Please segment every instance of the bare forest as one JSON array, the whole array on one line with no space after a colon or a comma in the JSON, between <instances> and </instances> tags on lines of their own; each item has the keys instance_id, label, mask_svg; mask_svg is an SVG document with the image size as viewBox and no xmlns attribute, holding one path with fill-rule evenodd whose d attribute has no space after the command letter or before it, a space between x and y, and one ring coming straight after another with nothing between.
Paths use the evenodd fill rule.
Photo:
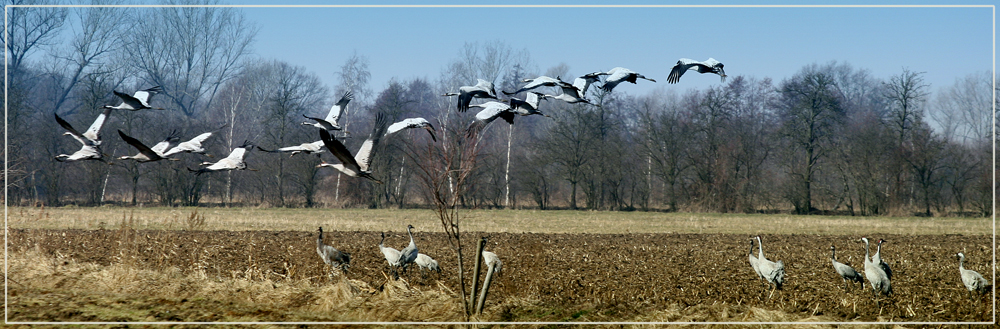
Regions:
<instances>
[{"instance_id":1,"label":"bare forest","mask_svg":"<svg viewBox=\"0 0 1000 329\"><path fill-rule=\"evenodd\" d=\"M574 67L566 63L535 63L528 49L515 49L502 41L468 41L437 77L398 77L382 87L370 84L369 59L363 54L331 60L344 63L338 72L313 72L293 63L255 55L256 25L235 8L13 8L9 13L7 112L8 205L118 205L412 208L434 207L442 191L431 175L425 154L457 149L474 112L455 112L453 98L440 96L481 79L495 82L497 91L519 89L522 79L540 76L576 77L601 68ZM609 92L593 87L587 95L592 105L543 99L539 108L551 117L519 117L513 126L499 119L485 130L456 203L469 208L512 208L823 214L871 216L986 216L992 213L993 78L986 67L948 85L931 86L918 68L902 68L893 76L873 76L868 69L843 62L809 64L790 77L743 76L735 66L726 82L701 90L668 85L644 95L631 95L625 87ZM437 143L420 130L382 141L371 172L383 185L316 166L322 162L337 162L329 153L288 155L251 150L246 170L194 175L186 169L221 158L247 140L266 150L318 141L315 131L302 126L303 115L321 116L348 91L355 96L342 121L346 147L356 150L367 136L376 113L384 113L391 122L423 116L438 129ZM151 103L167 110L113 111L102 132L110 164L98 161L58 162L55 157L79 147L54 120L54 113L79 128L88 126L105 106L120 103L113 91L128 93L157 85L164 90ZM177 160L142 163L117 159L138 152L119 138L116 129L150 145L173 133L185 140L205 132L215 132L203 145L214 158L186 153ZM336 76L339 85L324 85L320 76ZM646 74L666 78L667 71Z\"/></svg>"}]
</instances>

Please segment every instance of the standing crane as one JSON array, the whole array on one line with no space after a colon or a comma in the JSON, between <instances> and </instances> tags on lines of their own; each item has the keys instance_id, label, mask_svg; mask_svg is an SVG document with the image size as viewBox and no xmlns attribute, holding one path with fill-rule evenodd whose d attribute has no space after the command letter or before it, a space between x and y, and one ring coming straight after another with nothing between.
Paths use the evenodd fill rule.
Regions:
<instances>
[{"instance_id":1,"label":"standing crane","mask_svg":"<svg viewBox=\"0 0 1000 329\"><path fill-rule=\"evenodd\" d=\"M469 109L472 98L487 98L498 99L493 83L487 81L482 79L477 79L478 83L474 86L461 86L458 93L447 93L441 96L458 96L457 108L460 112L464 112Z\"/></svg>"},{"instance_id":2,"label":"standing crane","mask_svg":"<svg viewBox=\"0 0 1000 329\"><path fill-rule=\"evenodd\" d=\"M863 289L864 282L862 276L855 270L850 266L843 263L836 261L835 246L831 246L831 257L832 265L839 276L841 277L845 284L845 290L849 284L848 280L860 283Z\"/></svg>"},{"instance_id":3,"label":"standing crane","mask_svg":"<svg viewBox=\"0 0 1000 329\"><path fill-rule=\"evenodd\" d=\"M689 70L693 70L703 74L706 73L712 73L720 75L722 82L725 82L726 75L723 69L724 65L716 60L711 58L703 62L701 62L686 58L681 58L673 67L667 79L667 82L672 84L677 83L682 75Z\"/></svg>"},{"instance_id":4,"label":"standing crane","mask_svg":"<svg viewBox=\"0 0 1000 329\"><path fill-rule=\"evenodd\" d=\"M413 236L411 231L414 227L408 224L407 229L410 239L408 246L401 250L399 259L398 263L405 271L416 259L419 252L417 247L414 241Z\"/></svg>"},{"instance_id":5,"label":"standing crane","mask_svg":"<svg viewBox=\"0 0 1000 329\"><path fill-rule=\"evenodd\" d=\"M422 270L425 269L429 271L435 271L439 273L441 272L438 262L429 256L423 253L418 253L414 263L418 265Z\"/></svg>"},{"instance_id":6,"label":"standing crane","mask_svg":"<svg viewBox=\"0 0 1000 329\"><path fill-rule=\"evenodd\" d=\"M262 151L271 153L286 152L291 152L290 157L295 155L299 153L312 154L317 154L319 157L318 153L324 152L324 142L321 140L309 143L303 143L297 146L292 146L280 148L276 150L268 150L257 146L258 149Z\"/></svg>"},{"instance_id":7,"label":"standing crane","mask_svg":"<svg viewBox=\"0 0 1000 329\"><path fill-rule=\"evenodd\" d=\"M342 252L331 246L323 243L323 232L322 227L319 227L317 241L316 239L317 247L317 252L325 264L329 265L335 269L339 268L346 274L350 264L350 254L348 253Z\"/></svg>"},{"instance_id":8,"label":"standing crane","mask_svg":"<svg viewBox=\"0 0 1000 329\"><path fill-rule=\"evenodd\" d=\"M103 108L108 109L114 109L136 111L143 109L165 110L162 108L154 108L149 105L151 98L162 91L162 89L159 85L151 88L137 91L132 95L125 94L117 91L112 92L121 99L122 103L116 106L105 105Z\"/></svg>"},{"instance_id":9,"label":"standing crane","mask_svg":"<svg viewBox=\"0 0 1000 329\"><path fill-rule=\"evenodd\" d=\"M162 141L156 144L151 148L146 146L140 141L126 134L120 130L118 130L119 135L125 142L139 150L139 154L132 156L122 156L118 159L122 160L133 159L140 163L157 161L162 160L179 161L179 159L163 157L163 155L172 142L173 142L179 139L175 136L176 131L171 132L171 134Z\"/></svg>"},{"instance_id":10,"label":"standing crane","mask_svg":"<svg viewBox=\"0 0 1000 329\"><path fill-rule=\"evenodd\" d=\"M398 122L394 123L388 127L387 131L383 137L391 135L405 129L416 128L422 128L428 131L432 139L432 140L436 142L435 130L433 126L426 119L418 117L419 118L408 118Z\"/></svg>"},{"instance_id":11,"label":"standing crane","mask_svg":"<svg viewBox=\"0 0 1000 329\"><path fill-rule=\"evenodd\" d=\"M381 236L382 238L378 246L380 250L387 262L394 276L398 278L398 273L397 275L396 270L399 266L400 255L401 255L400 251L393 248L384 246L385 235L382 231Z\"/></svg>"},{"instance_id":12,"label":"standing crane","mask_svg":"<svg viewBox=\"0 0 1000 329\"><path fill-rule=\"evenodd\" d=\"M339 123L342 115L346 110L350 101L353 99L353 91L347 91L340 99L337 103L333 105L324 119L303 115L303 117L315 121L315 123L311 122L303 122L302 125L311 125L328 131L343 130Z\"/></svg>"},{"instance_id":13,"label":"standing crane","mask_svg":"<svg viewBox=\"0 0 1000 329\"><path fill-rule=\"evenodd\" d=\"M955 256L959 258L960 264L959 271L960 269L961 280L970 293L970 299L973 297L973 293L978 293L983 294L989 292L991 285L981 274L976 271L965 269L964 266L965 255L959 251Z\"/></svg>"},{"instance_id":14,"label":"standing crane","mask_svg":"<svg viewBox=\"0 0 1000 329\"><path fill-rule=\"evenodd\" d=\"M758 264L761 274L767 281L773 285L775 289L781 289L784 281L785 271L783 261L773 262L767 259L763 251L762 241L759 235L756 238L758 242L759 251ZM772 289L771 295L773 295L774 289Z\"/></svg>"},{"instance_id":15,"label":"standing crane","mask_svg":"<svg viewBox=\"0 0 1000 329\"><path fill-rule=\"evenodd\" d=\"M189 171L194 172L198 175L208 172L231 170L244 170L248 169L244 160L247 153L251 150L253 146L249 141L245 141L243 145L232 150L228 157L222 159L214 163L206 162L200 164L207 167L199 170L195 170L188 168ZM253 168L249 170L256 171Z\"/></svg>"},{"instance_id":16,"label":"standing crane","mask_svg":"<svg viewBox=\"0 0 1000 329\"><path fill-rule=\"evenodd\" d=\"M609 75L605 80L603 85L601 87L605 92L610 92L620 83L626 81L635 84L639 78L651 81L655 83L656 81L626 68L620 67L616 67L606 72L599 74L602 75Z\"/></svg>"},{"instance_id":17,"label":"standing crane","mask_svg":"<svg viewBox=\"0 0 1000 329\"><path fill-rule=\"evenodd\" d=\"M385 117L382 113L376 114L374 127L372 132L354 156L351 156L350 151L342 143L331 136L327 130L321 129L320 134L322 140L331 153L339 159L341 163L337 164L332 164L324 162L316 166L318 167L332 167L345 174L352 177L361 177L369 179L381 184L384 183L372 176L371 165L375 153L375 149L381 137L384 136L387 129L387 121Z\"/></svg>"},{"instance_id":18,"label":"standing crane","mask_svg":"<svg viewBox=\"0 0 1000 329\"><path fill-rule=\"evenodd\" d=\"M195 137L187 141L182 142L165 152L162 156L164 157L168 157L171 155L179 153L199 153L209 157L213 157L212 155L205 153L205 150L201 144L214 133L210 132L206 132Z\"/></svg>"},{"instance_id":19,"label":"standing crane","mask_svg":"<svg viewBox=\"0 0 1000 329\"><path fill-rule=\"evenodd\" d=\"M494 274L499 274L502 268L502 263L498 256L494 253L489 251L483 250L482 255L484 263L486 264L488 268L493 268Z\"/></svg>"},{"instance_id":20,"label":"standing crane","mask_svg":"<svg viewBox=\"0 0 1000 329\"><path fill-rule=\"evenodd\" d=\"M889 266L880 256L880 251L882 243L887 241L879 239L876 252L871 258L873 263L879 266L885 273L887 277L891 280L893 276L893 272Z\"/></svg>"},{"instance_id":21,"label":"standing crane","mask_svg":"<svg viewBox=\"0 0 1000 329\"><path fill-rule=\"evenodd\" d=\"M892 291L890 280L882 268L873 262L869 257L869 242L867 238L863 237L861 239L865 244L865 250L866 252L864 262L864 268L865 276L873 290L873 297L876 299L877 307L879 304L877 297L878 294L889 295Z\"/></svg>"}]
</instances>

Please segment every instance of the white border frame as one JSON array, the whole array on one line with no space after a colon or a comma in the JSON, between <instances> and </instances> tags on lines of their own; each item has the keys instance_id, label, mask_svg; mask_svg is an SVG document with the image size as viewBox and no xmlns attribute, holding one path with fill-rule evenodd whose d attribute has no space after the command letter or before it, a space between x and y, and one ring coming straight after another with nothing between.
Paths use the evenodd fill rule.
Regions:
<instances>
[{"instance_id":1,"label":"white border frame","mask_svg":"<svg viewBox=\"0 0 1000 329\"><path fill-rule=\"evenodd\" d=\"M8 49L5 45L4 54L4 189L4 323L11 325L101 325L122 324L145 325L163 324L178 325L199 325L212 324L235 325L431 325L452 325L465 324L488 325L556 325L562 324L581 325L638 325L642 324L663 325L667 324L686 325L698 324L709 325L731 324L740 325L769 324L841 325L879 325L884 324L907 325L989 325L997 323L996 238L996 180L997 114L996 101L993 102L992 125L993 136L992 140L993 156L992 167L993 193L993 275L992 322L796 322L12 322L8 320L8 235L8 191L6 182L8 181L8 84ZM149 8L172 7L218 7L251 8L991 8L993 32L993 61L992 70L993 100L996 100L996 5L4 5L4 40L9 40L8 29L8 8L35 8L58 7L74 8L93 7L126 7Z\"/></svg>"}]
</instances>

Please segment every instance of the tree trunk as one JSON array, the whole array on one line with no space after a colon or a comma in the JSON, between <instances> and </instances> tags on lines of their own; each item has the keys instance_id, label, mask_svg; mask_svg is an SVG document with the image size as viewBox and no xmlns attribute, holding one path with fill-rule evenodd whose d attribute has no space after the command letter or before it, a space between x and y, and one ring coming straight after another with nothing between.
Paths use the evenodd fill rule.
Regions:
<instances>
[{"instance_id":1,"label":"tree trunk","mask_svg":"<svg viewBox=\"0 0 1000 329\"><path fill-rule=\"evenodd\" d=\"M509 125L508 136L507 151L505 173L505 192L504 207L507 208L509 207L509 198L510 194L509 179L510 159L513 124Z\"/></svg>"},{"instance_id":2,"label":"tree trunk","mask_svg":"<svg viewBox=\"0 0 1000 329\"><path fill-rule=\"evenodd\" d=\"M571 196L570 205L571 209L577 209L576 195L577 189L577 182L573 181L571 181Z\"/></svg>"}]
</instances>

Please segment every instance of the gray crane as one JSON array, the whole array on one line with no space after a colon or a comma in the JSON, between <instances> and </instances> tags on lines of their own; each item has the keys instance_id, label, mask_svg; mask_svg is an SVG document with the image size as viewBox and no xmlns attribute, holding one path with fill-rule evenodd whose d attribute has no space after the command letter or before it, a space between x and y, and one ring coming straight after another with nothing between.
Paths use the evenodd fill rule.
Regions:
<instances>
[{"instance_id":1,"label":"gray crane","mask_svg":"<svg viewBox=\"0 0 1000 329\"><path fill-rule=\"evenodd\" d=\"M876 252L871 258L873 263L879 266L886 274L887 278L891 280L893 276L893 272L887 263L882 259L880 255L880 251L882 243L887 241L879 239Z\"/></svg>"},{"instance_id":2,"label":"gray crane","mask_svg":"<svg viewBox=\"0 0 1000 329\"><path fill-rule=\"evenodd\" d=\"M322 140L331 153L339 159L341 163L333 164L323 162L316 167L332 167L345 174L352 177L361 177L369 179L383 185L383 182L372 176L371 165L377 145L381 137L385 135L387 128L387 121L385 117L381 112L376 115L373 131L362 145L354 156L351 156L350 151L339 141L334 138L327 130L321 129L320 134Z\"/></svg>"},{"instance_id":3,"label":"gray crane","mask_svg":"<svg viewBox=\"0 0 1000 329\"><path fill-rule=\"evenodd\" d=\"M100 130L109 117L112 109L105 109L95 120L85 133L81 134L68 123L56 114L54 114L56 121L67 131L63 135L69 135L82 144L82 148L71 154L60 154L55 157L56 160L62 162L68 161L89 160L96 160L108 163L99 147L102 142L100 138Z\"/></svg>"},{"instance_id":4,"label":"gray crane","mask_svg":"<svg viewBox=\"0 0 1000 329\"><path fill-rule=\"evenodd\" d=\"M484 263L486 264L488 268L493 267L495 274L499 274L502 268L502 263L499 258L495 253L489 251L483 250L482 255Z\"/></svg>"},{"instance_id":5,"label":"gray crane","mask_svg":"<svg viewBox=\"0 0 1000 329\"><path fill-rule=\"evenodd\" d=\"M274 150L268 150L257 146L258 149L265 152L273 153L286 152L291 152L290 157L295 155L299 153L312 154L317 154L319 157L318 153L324 152L324 142L321 140L309 143L303 143L297 146L284 147Z\"/></svg>"},{"instance_id":6,"label":"gray crane","mask_svg":"<svg viewBox=\"0 0 1000 329\"><path fill-rule=\"evenodd\" d=\"M686 58L681 58L672 69L667 79L667 82L672 84L677 83L682 75L689 70L693 70L703 74L706 73L712 73L720 75L722 82L725 82L726 75L723 69L724 65L713 58L709 58L708 60L701 62Z\"/></svg>"},{"instance_id":7,"label":"gray crane","mask_svg":"<svg viewBox=\"0 0 1000 329\"><path fill-rule=\"evenodd\" d=\"M159 85L151 88L137 91L132 95L125 94L117 91L112 92L122 100L122 103L116 106L105 105L103 108L108 109L114 109L136 111L143 109L165 110L162 108L154 108L149 105L151 98L162 91L162 89Z\"/></svg>"},{"instance_id":8,"label":"gray crane","mask_svg":"<svg viewBox=\"0 0 1000 329\"><path fill-rule=\"evenodd\" d=\"M120 130L118 130L119 135L125 142L139 150L139 154L132 156L122 156L118 158L121 160L133 159L140 163L157 161L162 160L178 161L180 159L170 158L163 156L164 152L169 148L170 144L179 139L175 136L176 131L173 132L162 141L156 144L152 148L148 147L140 141L126 134Z\"/></svg>"},{"instance_id":9,"label":"gray crane","mask_svg":"<svg viewBox=\"0 0 1000 329\"><path fill-rule=\"evenodd\" d=\"M328 131L343 130L339 123L342 115L347 109L350 102L353 98L353 91L347 91L339 100L338 102L331 107L326 117L322 119L314 117L307 116L303 113L303 117L312 120L316 122L303 122L302 125L310 125Z\"/></svg>"},{"instance_id":10,"label":"gray crane","mask_svg":"<svg viewBox=\"0 0 1000 329\"><path fill-rule=\"evenodd\" d=\"M174 154L183 153L199 153L209 157L215 157L205 153L205 150L201 144L214 133L210 132L206 132L195 137L187 141L182 142L165 152L162 156L167 157Z\"/></svg>"},{"instance_id":11,"label":"gray crane","mask_svg":"<svg viewBox=\"0 0 1000 329\"><path fill-rule=\"evenodd\" d=\"M104 158L104 155L97 146L86 145L82 145L81 149L71 154L60 154L55 157L56 160L60 162L69 162L81 160L96 160L111 164L111 163Z\"/></svg>"},{"instance_id":12,"label":"gray crane","mask_svg":"<svg viewBox=\"0 0 1000 329\"><path fill-rule=\"evenodd\" d=\"M65 135L69 135L82 144L90 146L98 146L101 144L100 131L110 116L112 109L105 109L95 120L92 124L85 132L81 134L66 121L56 114L54 114L56 120L61 127L68 131L63 134Z\"/></svg>"},{"instance_id":13,"label":"gray crane","mask_svg":"<svg viewBox=\"0 0 1000 329\"><path fill-rule=\"evenodd\" d=\"M835 246L831 246L831 259L832 265L839 276L841 277L845 284L845 290L848 286L850 281L857 282L861 284L863 289L864 283L862 276L854 269L850 266L846 264L837 261L836 256L836 251Z\"/></svg>"},{"instance_id":14,"label":"gray crane","mask_svg":"<svg viewBox=\"0 0 1000 329\"><path fill-rule=\"evenodd\" d=\"M510 105L501 102L492 101L482 104L471 105L470 107L478 107L484 109L477 113L474 120L467 129L466 134L470 138L479 134L489 124L498 118L502 118L510 124L513 124L513 120L516 114L517 114Z\"/></svg>"},{"instance_id":15,"label":"gray crane","mask_svg":"<svg viewBox=\"0 0 1000 329\"><path fill-rule=\"evenodd\" d=\"M188 168L189 171L194 172L198 175L208 172L236 170L248 170L245 161L246 154L251 150L253 146L249 141L245 141L243 145L232 150L229 156L214 163L206 162L200 164L207 167L199 170L195 170ZM250 170L257 171L253 169L249 169Z\"/></svg>"},{"instance_id":16,"label":"gray crane","mask_svg":"<svg viewBox=\"0 0 1000 329\"><path fill-rule=\"evenodd\" d=\"M634 71L621 67L616 67L606 72L600 74L603 75L609 75L605 80L601 87L605 92L610 92L620 83L626 81L635 84L639 78L651 81L652 82L657 82L654 80L646 77Z\"/></svg>"},{"instance_id":17,"label":"gray crane","mask_svg":"<svg viewBox=\"0 0 1000 329\"><path fill-rule=\"evenodd\" d=\"M407 230L410 240L408 246L401 250L399 260L398 262L400 267L402 267L405 271L416 259L419 251L414 241L411 229L415 228L411 225L407 225Z\"/></svg>"},{"instance_id":18,"label":"gray crane","mask_svg":"<svg viewBox=\"0 0 1000 329\"><path fill-rule=\"evenodd\" d=\"M350 264L350 254L348 253L342 252L331 246L323 243L323 231L322 227L319 227L317 241L316 239L317 247L317 252L325 264L329 265L335 269L339 268L346 274Z\"/></svg>"},{"instance_id":19,"label":"gray crane","mask_svg":"<svg viewBox=\"0 0 1000 329\"><path fill-rule=\"evenodd\" d=\"M516 91L512 92L503 91L504 94L509 95L514 95L525 91L529 91L533 89L545 86L546 87L551 87L566 83L558 77L554 78L546 76L540 76L533 79L523 79L522 81L528 83Z\"/></svg>"},{"instance_id":20,"label":"gray crane","mask_svg":"<svg viewBox=\"0 0 1000 329\"><path fill-rule=\"evenodd\" d=\"M425 269L429 271L435 271L439 273L441 272L438 262L429 256L423 253L418 253L414 263L418 265L422 270Z\"/></svg>"},{"instance_id":21,"label":"gray crane","mask_svg":"<svg viewBox=\"0 0 1000 329\"><path fill-rule=\"evenodd\" d=\"M873 298L875 296L877 305L878 305L877 295L880 293L884 295L889 295L892 291L890 280L882 268L869 259L869 242L867 238L863 237L861 239L865 244L865 250L866 252L864 262L864 270L866 278L873 290Z\"/></svg>"},{"instance_id":22,"label":"gray crane","mask_svg":"<svg viewBox=\"0 0 1000 329\"><path fill-rule=\"evenodd\" d=\"M562 93L558 95L550 95L546 94L540 96L544 98L549 98L561 100L571 104L579 103L583 103L592 104L584 98L584 94L581 90L574 86L567 83L563 83L558 85L561 89Z\"/></svg>"},{"instance_id":23,"label":"gray crane","mask_svg":"<svg viewBox=\"0 0 1000 329\"><path fill-rule=\"evenodd\" d=\"M771 293L773 296L774 289L780 290L784 282L785 270L784 264L781 260L774 262L767 259L763 250L762 242L760 236L755 237L758 241L759 253L759 261L758 266L762 275L768 282L774 286Z\"/></svg>"},{"instance_id":24,"label":"gray crane","mask_svg":"<svg viewBox=\"0 0 1000 329\"><path fill-rule=\"evenodd\" d=\"M428 131L432 139L432 140L436 142L435 130L433 126L426 119L419 117L415 118L408 118L398 122L392 124L388 127L386 132L383 138L389 136L405 129L416 128L422 128Z\"/></svg>"},{"instance_id":25,"label":"gray crane","mask_svg":"<svg viewBox=\"0 0 1000 329\"><path fill-rule=\"evenodd\" d=\"M510 108L516 113L522 116L533 115L540 115L551 118L552 117L543 113L538 110L539 98L544 99L543 94L531 91L526 94L524 100L512 97L509 100Z\"/></svg>"},{"instance_id":26,"label":"gray crane","mask_svg":"<svg viewBox=\"0 0 1000 329\"><path fill-rule=\"evenodd\" d=\"M460 112L464 112L469 109L472 98L485 98L498 99L493 83L487 81L482 79L477 79L478 83L473 86L461 86L458 93L447 93L441 96L458 96L457 108Z\"/></svg>"},{"instance_id":27,"label":"gray crane","mask_svg":"<svg viewBox=\"0 0 1000 329\"><path fill-rule=\"evenodd\" d=\"M378 246L385 259L387 262L394 277L398 277L396 270L399 266L400 255L401 255L400 251L393 248L384 246L385 235L383 231L381 234L381 240Z\"/></svg>"},{"instance_id":28,"label":"gray crane","mask_svg":"<svg viewBox=\"0 0 1000 329\"><path fill-rule=\"evenodd\" d=\"M966 269L964 267L965 255L959 251L955 256L959 258L960 264L959 268L961 277L963 283L970 293L970 297L971 299L974 293L984 294L990 291L991 284L979 273L975 271Z\"/></svg>"},{"instance_id":29,"label":"gray crane","mask_svg":"<svg viewBox=\"0 0 1000 329\"><path fill-rule=\"evenodd\" d=\"M600 75L602 75L602 72L594 72L579 77L575 79L572 85L580 92L578 92L581 96L585 96L587 91L592 84L596 82L600 81Z\"/></svg>"}]
</instances>

